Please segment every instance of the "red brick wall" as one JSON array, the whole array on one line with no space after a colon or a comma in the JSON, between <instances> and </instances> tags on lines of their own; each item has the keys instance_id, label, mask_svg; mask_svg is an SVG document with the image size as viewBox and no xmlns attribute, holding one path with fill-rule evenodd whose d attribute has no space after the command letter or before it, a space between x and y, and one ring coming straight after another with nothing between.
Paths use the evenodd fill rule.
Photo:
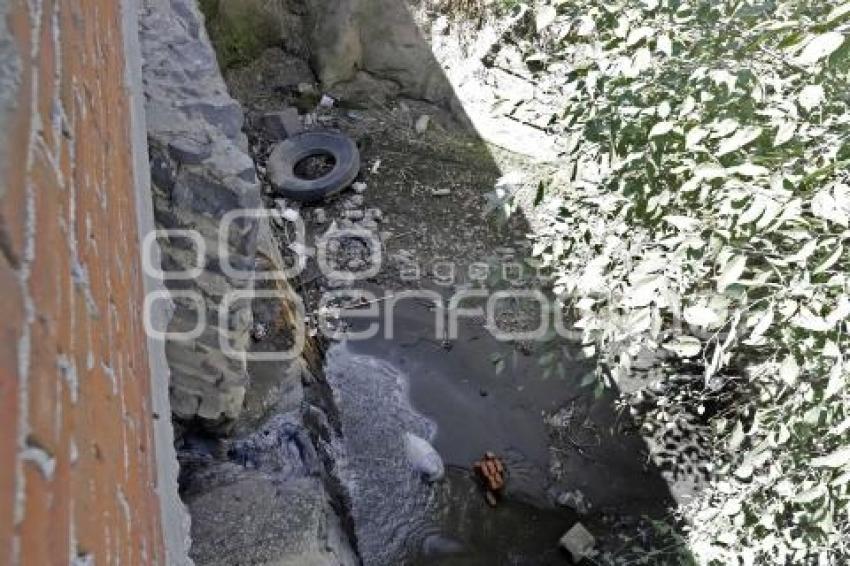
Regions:
<instances>
[{"instance_id":1,"label":"red brick wall","mask_svg":"<svg viewBox=\"0 0 850 566\"><path fill-rule=\"evenodd\" d=\"M67 564L71 558L94 559L95 563L163 563L162 539L156 495L148 362L142 319L143 294L134 197L128 92L125 87L120 1L114 0L9 0L5 18L21 63L15 106L0 134L7 156L0 192L0 428L0 564Z\"/></svg>"}]
</instances>

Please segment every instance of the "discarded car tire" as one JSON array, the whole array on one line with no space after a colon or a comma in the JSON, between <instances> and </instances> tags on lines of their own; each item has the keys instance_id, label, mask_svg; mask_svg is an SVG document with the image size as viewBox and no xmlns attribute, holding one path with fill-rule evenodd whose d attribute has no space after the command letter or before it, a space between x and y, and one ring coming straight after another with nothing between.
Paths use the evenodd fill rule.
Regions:
<instances>
[{"instance_id":1,"label":"discarded car tire","mask_svg":"<svg viewBox=\"0 0 850 566\"><path fill-rule=\"evenodd\" d=\"M358 148L352 139L340 133L330 132L305 132L275 145L268 159L267 166L269 178L277 193L282 196L303 202L315 202L352 184L357 175L360 167L360 157ZM295 166L307 157L329 155L333 157L335 164L329 172L315 179L307 179L296 176Z\"/></svg>"}]
</instances>

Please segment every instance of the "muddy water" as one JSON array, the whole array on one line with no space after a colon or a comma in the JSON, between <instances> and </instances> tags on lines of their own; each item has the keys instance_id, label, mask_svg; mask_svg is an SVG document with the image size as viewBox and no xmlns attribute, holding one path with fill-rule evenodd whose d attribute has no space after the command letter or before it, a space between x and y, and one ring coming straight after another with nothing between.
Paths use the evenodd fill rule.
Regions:
<instances>
[{"instance_id":1,"label":"muddy water","mask_svg":"<svg viewBox=\"0 0 850 566\"><path fill-rule=\"evenodd\" d=\"M327 358L327 376L335 391L342 419L346 458L340 473L351 489L359 549L367 565L412 564L568 564L557 548L557 540L577 519L570 511L553 507L547 494L549 449L541 411L556 409L575 395L575 388L566 386L563 380L541 380L534 358L519 354L510 346L495 341L479 324L461 322L459 339L447 345L434 337L434 311L424 304L406 301L398 305L394 318L394 337L340 343L331 348ZM505 498L495 510L488 507L469 473L471 463L489 450L504 457L510 474ZM430 440L443 458L448 470L445 481L428 485L411 470L405 458L402 435L407 430ZM507 359L506 369L497 376L491 358L492 352L501 352ZM590 367L577 363L570 378L577 383Z\"/></svg>"}]
</instances>

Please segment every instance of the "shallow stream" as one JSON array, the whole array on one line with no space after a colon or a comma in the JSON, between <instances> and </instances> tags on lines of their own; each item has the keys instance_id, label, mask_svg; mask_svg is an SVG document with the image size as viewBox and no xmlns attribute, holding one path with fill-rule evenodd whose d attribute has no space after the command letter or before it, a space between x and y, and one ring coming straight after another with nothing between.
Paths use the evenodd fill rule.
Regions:
<instances>
[{"instance_id":1,"label":"shallow stream","mask_svg":"<svg viewBox=\"0 0 850 566\"><path fill-rule=\"evenodd\" d=\"M554 410L575 393L560 380L541 380L533 357L511 356L513 348L497 342L484 329L474 324L461 324L459 339L446 346L434 337L434 312L422 303L400 303L394 318L395 336L337 343L328 351L326 373L335 393L341 415L346 457L339 474L350 489L359 548L365 564L563 564L556 541L577 519L570 510L552 506L547 496L549 449L541 410ZM487 450L503 456L510 475L505 495L496 509L488 506L470 472L472 463ZM446 479L429 485L412 470L405 456L403 434L408 431L430 440L447 465ZM497 376L489 356L498 350L511 357L504 371ZM587 368L576 366L576 375Z\"/></svg>"}]
</instances>

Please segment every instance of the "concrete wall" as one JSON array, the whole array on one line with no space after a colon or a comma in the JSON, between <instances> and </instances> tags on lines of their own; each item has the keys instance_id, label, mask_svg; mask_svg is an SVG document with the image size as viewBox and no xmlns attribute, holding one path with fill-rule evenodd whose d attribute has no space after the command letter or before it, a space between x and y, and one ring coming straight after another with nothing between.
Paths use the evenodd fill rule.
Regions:
<instances>
[{"instance_id":1,"label":"concrete wall","mask_svg":"<svg viewBox=\"0 0 850 566\"><path fill-rule=\"evenodd\" d=\"M160 351L150 348L141 321L146 283L141 272L140 233L150 216L138 206L151 200L143 171L147 166L138 92L138 76L126 71L141 65L133 52L134 6L112 1L9 0L0 3L0 314L0 564L166 563L166 546L172 551L170 562L181 562L184 526L174 487L167 395L152 396L152 381L160 394L167 378ZM167 510L168 538L163 533L162 509Z\"/></svg>"}]
</instances>

